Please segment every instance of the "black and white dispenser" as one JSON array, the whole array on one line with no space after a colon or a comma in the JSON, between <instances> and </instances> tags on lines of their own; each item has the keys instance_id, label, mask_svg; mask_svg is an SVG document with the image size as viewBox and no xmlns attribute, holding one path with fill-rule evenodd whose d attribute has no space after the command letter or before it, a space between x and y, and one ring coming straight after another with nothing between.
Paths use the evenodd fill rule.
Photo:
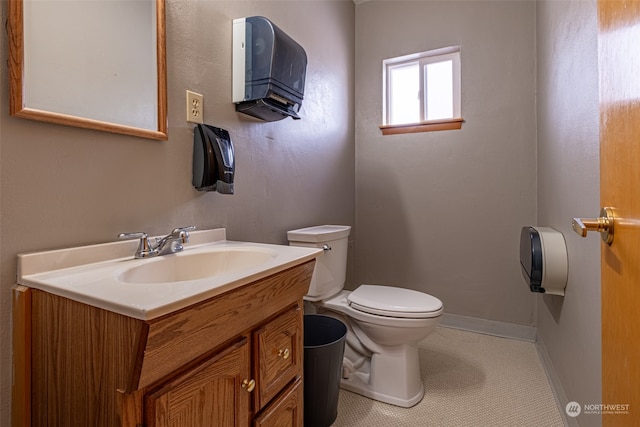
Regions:
<instances>
[{"instance_id":1,"label":"black and white dispenser","mask_svg":"<svg viewBox=\"0 0 640 427\"><path fill-rule=\"evenodd\" d=\"M215 191L225 194L234 194L235 159L233 146L228 131L220 128L204 124L198 124L194 129L193 168L192 184L199 191Z\"/></svg>"},{"instance_id":2,"label":"black and white dispenser","mask_svg":"<svg viewBox=\"0 0 640 427\"><path fill-rule=\"evenodd\" d=\"M300 118L298 114L304 95L307 61L307 55L301 45L265 17L259 16L233 19L232 54L232 100L236 105L236 111L268 122L281 120L287 117Z\"/></svg>"},{"instance_id":3,"label":"black and white dispenser","mask_svg":"<svg viewBox=\"0 0 640 427\"><path fill-rule=\"evenodd\" d=\"M536 292L564 296L568 273L568 259L566 245L563 234L551 227L540 227L526 226L521 228L520 243L520 263L523 276L531 291Z\"/></svg>"}]
</instances>

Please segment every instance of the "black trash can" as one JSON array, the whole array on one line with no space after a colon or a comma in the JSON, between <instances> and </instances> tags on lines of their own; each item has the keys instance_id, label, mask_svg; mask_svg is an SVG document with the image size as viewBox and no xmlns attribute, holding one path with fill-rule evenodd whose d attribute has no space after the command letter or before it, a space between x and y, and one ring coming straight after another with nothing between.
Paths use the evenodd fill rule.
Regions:
<instances>
[{"instance_id":1,"label":"black trash can","mask_svg":"<svg viewBox=\"0 0 640 427\"><path fill-rule=\"evenodd\" d=\"M337 411L339 391L347 329L344 323L332 317L321 315L304 315L304 427L328 427L334 422L337 416Z\"/></svg>"}]
</instances>

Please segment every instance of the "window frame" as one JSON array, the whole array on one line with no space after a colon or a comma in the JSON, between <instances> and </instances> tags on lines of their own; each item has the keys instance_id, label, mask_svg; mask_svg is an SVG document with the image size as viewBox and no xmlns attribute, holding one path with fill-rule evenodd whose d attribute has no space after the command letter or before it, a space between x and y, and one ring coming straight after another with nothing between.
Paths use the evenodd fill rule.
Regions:
<instances>
[{"instance_id":1,"label":"window frame","mask_svg":"<svg viewBox=\"0 0 640 427\"><path fill-rule=\"evenodd\" d=\"M391 134L420 132L440 130L460 129L463 121L461 113L461 79L460 46L451 46L383 60L383 123L380 127L384 135ZM419 67L420 103L420 121L416 123L390 124L390 91L391 87L390 80L390 69L408 65L412 63L418 63ZM453 117L435 120L425 120L427 98L425 90L425 80L426 68L428 64L442 62L452 60L453 106Z\"/></svg>"}]
</instances>

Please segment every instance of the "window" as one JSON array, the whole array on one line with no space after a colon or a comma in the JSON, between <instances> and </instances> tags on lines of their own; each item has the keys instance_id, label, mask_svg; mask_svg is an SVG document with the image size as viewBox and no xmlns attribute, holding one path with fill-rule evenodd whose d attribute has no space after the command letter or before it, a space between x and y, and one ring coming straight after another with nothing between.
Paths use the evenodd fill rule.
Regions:
<instances>
[{"instance_id":1,"label":"window","mask_svg":"<svg viewBox=\"0 0 640 427\"><path fill-rule=\"evenodd\" d=\"M389 134L450 129L459 129L462 122L460 100L460 46L455 46L383 60L383 99L383 126L380 127L384 134Z\"/></svg>"}]
</instances>

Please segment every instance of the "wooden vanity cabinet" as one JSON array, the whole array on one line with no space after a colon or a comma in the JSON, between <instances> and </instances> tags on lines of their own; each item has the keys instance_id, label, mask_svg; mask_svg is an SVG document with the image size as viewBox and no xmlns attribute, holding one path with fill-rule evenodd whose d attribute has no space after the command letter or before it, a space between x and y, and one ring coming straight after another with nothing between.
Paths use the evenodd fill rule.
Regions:
<instances>
[{"instance_id":1,"label":"wooden vanity cabinet","mask_svg":"<svg viewBox=\"0 0 640 427\"><path fill-rule=\"evenodd\" d=\"M14 388L13 425L86 426L176 427L239 426L303 426L303 317L302 298L307 292L315 261L310 261L159 318L148 321L130 318L37 290L17 286L14 291L14 322L18 322L18 329L30 335L30 339L14 339L17 354L25 354L23 360L14 360L16 378L21 384Z\"/></svg>"}]
</instances>

